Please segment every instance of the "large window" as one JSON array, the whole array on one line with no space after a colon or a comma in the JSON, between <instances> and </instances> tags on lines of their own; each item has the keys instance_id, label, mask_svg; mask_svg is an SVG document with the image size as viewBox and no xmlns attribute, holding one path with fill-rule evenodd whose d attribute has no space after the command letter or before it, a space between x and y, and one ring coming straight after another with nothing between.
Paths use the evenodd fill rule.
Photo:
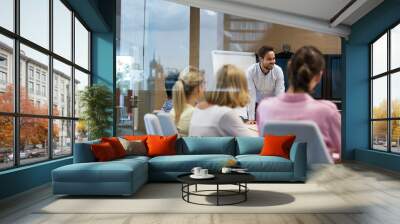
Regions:
<instances>
[{"instance_id":1,"label":"large window","mask_svg":"<svg viewBox=\"0 0 400 224\"><path fill-rule=\"evenodd\" d=\"M9 0L0 0L0 7L0 164L1 170L72 155L75 130L80 130L79 135L82 140L87 139L85 126L75 127L79 118L79 107L75 106L79 101L79 92L86 86L90 85L90 33L84 24L63 0L21 0L17 1ZM14 21L20 22L14 25Z\"/></svg>"},{"instance_id":2,"label":"large window","mask_svg":"<svg viewBox=\"0 0 400 224\"><path fill-rule=\"evenodd\" d=\"M399 24L382 35L370 45L371 57L371 128L371 143L372 149L396 153L400 153L400 89L398 88L400 85L400 28Z\"/></svg>"}]
</instances>

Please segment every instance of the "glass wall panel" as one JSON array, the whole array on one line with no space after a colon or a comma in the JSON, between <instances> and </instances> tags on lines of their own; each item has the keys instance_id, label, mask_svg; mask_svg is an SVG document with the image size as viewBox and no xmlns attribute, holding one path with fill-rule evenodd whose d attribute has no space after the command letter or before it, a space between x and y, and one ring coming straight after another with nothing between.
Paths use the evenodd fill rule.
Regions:
<instances>
[{"instance_id":1,"label":"glass wall panel","mask_svg":"<svg viewBox=\"0 0 400 224\"><path fill-rule=\"evenodd\" d=\"M54 59L53 62L53 92L52 90L53 98L53 115L65 117L72 117L72 76L71 74L72 70L71 66L65 64L59 61Z\"/></svg>"},{"instance_id":2,"label":"glass wall panel","mask_svg":"<svg viewBox=\"0 0 400 224\"><path fill-rule=\"evenodd\" d=\"M13 44L13 40L2 35L0 35L0 112L14 112L14 76L13 67L14 63Z\"/></svg>"},{"instance_id":3,"label":"glass wall panel","mask_svg":"<svg viewBox=\"0 0 400 224\"><path fill-rule=\"evenodd\" d=\"M372 80L373 84L372 82L373 87L372 98L373 111L372 118L376 119L377 118L386 118L388 117L387 110L387 77L385 76L383 77Z\"/></svg>"},{"instance_id":4,"label":"glass wall panel","mask_svg":"<svg viewBox=\"0 0 400 224\"><path fill-rule=\"evenodd\" d=\"M21 44L20 47L20 107L21 113L27 114L46 115L48 114L49 100L49 95L48 91L49 87L49 72L48 68L49 58L48 56L25 45Z\"/></svg>"},{"instance_id":5,"label":"glass wall panel","mask_svg":"<svg viewBox=\"0 0 400 224\"><path fill-rule=\"evenodd\" d=\"M89 70L89 33L88 31L76 17L75 20L75 63L84 68Z\"/></svg>"},{"instance_id":6,"label":"glass wall panel","mask_svg":"<svg viewBox=\"0 0 400 224\"><path fill-rule=\"evenodd\" d=\"M79 121L75 121L75 143L84 142L88 140L88 130L87 125L85 121L86 120L77 120Z\"/></svg>"},{"instance_id":7,"label":"glass wall panel","mask_svg":"<svg viewBox=\"0 0 400 224\"><path fill-rule=\"evenodd\" d=\"M390 87L391 95L391 117L396 118L400 118L400 76L400 72L393 74L391 74L391 89Z\"/></svg>"},{"instance_id":8,"label":"glass wall panel","mask_svg":"<svg viewBox=\"0 0 400 224\"><path fill-rule=\"evenodd\" d=\"M14 144L14 132L13 117L9 116L0 116L0 166L0 170L8 168L13 166L14 164L14 150L13 152Z\"/></svg>"},{"instance_id":9,"label":"glass wall panel","mask_svg":"<svg viewBox=\"0 0 400 224\"><path fill-rule=\"evenodd\" d=\"M1 0L0 3L0 26L7 29L11 31L14 31L14 0Z\"/></svg>"},{"instance_id":10,"label":"glass wall panel","mask_svg":"<svg viewBox=\"0 0 400 224\"><path fill-rule=\"evenodd\" d=\"M45 48L49 49L49 0L20 0L20 32L22 36L31 41Z\"/></svg>"},{"instance_id":11,"label":"glass wall panel","mask_svg":"<svg viewBox=\"0 0 400 224\"><path fill-rule=\"evenodd\" d=\"M53 120L53 133L52 137L53 147L53 158L70 155L72 154L72 120L62 120L56 119L58 120Z\"/></svg>"},{"instance_id":12,"label":"glass wall panel","mask_svg":"<svg viewBox=\"0 0 400 224\"><path fill-rule=\"evenodd\" d=\"M49 120L44 118L21 117L20 120L20 153L19 151L20 159L20 164L25 164L38 162L43 160L47 160L49 158L48 143L48 126Z\"/></svg>"},{"instance_id":13,"label":"glass wall panel","mask_svg":"<svg viewBox=\"0 0 400 224\"><path fill-rule=\"evenodd\" d=\"M211 89L215 84L212 57L212 50L223 50L223 32L221 32L223 19L223 14L219 13L209 10L200 9L200 38L199 65L200 69L204 70L205 74L207 89Z\"/></svg>"},{"instance_id":14,"label":"glass wall panel","mask_svg":"<svg viewBox=\"0 0 400 224\"><path fill-rule=\"evenodd\" d=\"M387 145L388 141L387 137L387 126L388 122L386 121L373 121L372 124L372 133L373 149L384 151L387 151L388 147Z\"/></svg>"},{"instance_id":15,"label":"glass wall panel","mask_svg":"<svg viewBox=\"0 0 400 224\"><path fill-rule=\"evenodd\" d=\"M72 12L59 0L53 0L53 51L66 59L71 60L72 46Z\"/></svg>"},{"instance_id":16,"label":"glass wall panel","mask_svg":"<svg viewBox=\"0 0 400 224\"><path fill-rule=\"evenodd\" d=\"M189 63L189 46L199 46L199 55L192 55L192 61L199 60L199 68L205 72L207 87L213 86L214 74L212 55L213 50L237 51L254 53L262 45L267 44L275 47L277 53L284 53L280 56L285 59L284 68L289 57L284 57L304 45L317 44L324 54L334 54L340 57L341 49L341 41L338 37L279 25L202 9L199 17L193 16L193 21L200 22L200 30L194 30L190 23L190 7L164 0L117 0L117 32L116 39L117 43L116 78L116 111L117 134L140 134L145 132L143 118L145 114L160 110L167 99L166 86L166 78L178 75ZM199 43L190 43L190 28L200 36ZM283 43L289 45L289 51L283 51L282 47ZM320 96L325 97L322 93L331 91L321 89ZM336 79L335 94L340 80Z\"/></svg>"},{"instance_id":17,"label":"glass wall panel","mask_svg":"<svg viewBox=\"0 0 400 224\"><path fill-rule=\"evenodd\" d=\"M400 120L394 120L392 121L391 122L391 152L400 153Z\"/></svg>"},{"instance_id":18,"label":"glass wall panel","mask_svg":"<svg viewBox=\"0 0 400 224\"><path fill-rule=\"evenodd\" d=\"M372 75L374 76L382 73L387 71L387 44L387 34L386 34L381 37L375 42L373 43L372 48L373 53L372 58L372 65L373 71Z\"/></svg>"},{"instance_id":19,"label":"glass wall panel","mask_svg":"<svg viewBox=\"0 0 400 224\"><path fill-rule=\"evenodd\" d=\"M89 86L89 75L77 69L75 69L75 95L74 93L75 99L75 117L77 117L79 118L81 114L80 99L80 95L83 90L88 86Z\"/></svg>"},{"instance_id":20,"label":"glass wall panel","mask_svg":"<svg viewBox=\"0 0 400 224\"><path fill-rule=\"evenodd\" d=\"M145 133L145 129L143 119L144 114L160 109L167 99L167 95L165 89L165 78L170 75L176 75L189 65L189 19L190 7L163 0L136 0L132 1L126 0L119 0L117 4L118 21L117 32L117 78L116 82L117 116L117 134L131 134L136 130L135 134Z\"/></svg>"},{"instance_id":21,"label":"glass wall panel","mask_svg":"<svg viewBox=\"0 0 400 224\"><path fill-rule=\"evenodd\" d=\"M117 72L116 94L117 118L117 136L125 134L133 134L138 128L138 105L139 90L142 96L145 93L144 88L145 83L144 74L144 58L143 54L144 48L144 35L145 29L144 18L145 10L144 12L145 0L121 0L118 9L119 26L117 28L117 62L116 66ZM139 106L143 106L141 102Z\"/></svg>"},{"instance_id":22,"label":"glass wall panel","mask_svg":"<svg viewBox=\"0 0 400 224\"><path fill-rule=\"evenodd\" d=\"M391 30L391 69L395 69L400 67L400 25L397 25L396 27Z\"/></svg>"}]
</instances>

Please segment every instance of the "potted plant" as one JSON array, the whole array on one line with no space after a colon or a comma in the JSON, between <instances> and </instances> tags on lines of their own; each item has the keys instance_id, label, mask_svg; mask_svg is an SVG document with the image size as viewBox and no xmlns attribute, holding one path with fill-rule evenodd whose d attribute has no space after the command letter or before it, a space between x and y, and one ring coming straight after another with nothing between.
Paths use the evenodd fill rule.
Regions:
<instances>
[{"instance_id":1,"label":"potted plant","mask_svg":"<svg viewBox=\"0 0 400 224\"><path fill-rule=\"evenodd\" d=\"M80 94L80 98L79 105L82 109L81 118L84 122L83 122L87 128L89 140L97 139L102 137L109 136L109 132L107 131L112 125L112 100L113 98L112 93L109 88L104 85L100 84L95 84L85 88Z\"/></svg>"}]
</instances>

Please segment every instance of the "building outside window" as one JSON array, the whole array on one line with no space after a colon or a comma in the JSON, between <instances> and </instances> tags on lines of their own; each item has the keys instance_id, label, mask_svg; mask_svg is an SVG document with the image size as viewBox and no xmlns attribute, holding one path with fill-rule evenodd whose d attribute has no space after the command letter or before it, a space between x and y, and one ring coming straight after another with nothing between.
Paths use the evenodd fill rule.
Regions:
<instances>
[{"instance_id":1,"label":"building outside window","mask_svg":"<svg viewBox=\"0 0 400 224\"><path fill-rule=\"evenodd\" d=\"M34 70L32 66L29 66L28 75L29 73L29 79L33 80L34 78Z\"/></svg>"},{"instance_id":2,"label":"building outside window","mask_svg":"<svg viewBox=\"0 0 400 224\"><path fill-rule=\"evenodd\" d=\"M46 86L43 86L42 84L42 96L46 97Z\"/></svg>"},{"instance_id":3,"label":"building outside window","mask_svg":"<svg viewBox=\"0 0 400 224\"><path fill-rule=\"evenodd\" d=\"M31 81L29 81L28 84L29 94L33 94L34 92L34 83Z\"/></svg>"},{"instance_id":4,"label":"building outside window","mask_svg":"<svg viewBox=\"0 0 400 224\"><path fill-rule=\"evenodd\" d=\"M4 71L0 71L0 84L5 85L7 84L7 75Z\"/></svg>"}]
</instances>

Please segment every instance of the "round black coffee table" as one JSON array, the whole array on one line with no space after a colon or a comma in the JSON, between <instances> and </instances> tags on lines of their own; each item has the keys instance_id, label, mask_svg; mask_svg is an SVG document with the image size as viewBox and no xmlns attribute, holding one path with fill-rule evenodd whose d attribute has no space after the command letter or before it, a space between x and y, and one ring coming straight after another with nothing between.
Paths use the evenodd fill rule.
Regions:
<instances>
[{"instance_id":1,"label":"round black coffee table","mask_svg":"<svg viewBox=\"0 0 400 224\"><path fill-rule=\"evenodd\" d=\"M247 193L249 190L246 184L253 181L256 179L253 175L246 173L233 173L225 174L219 173L213 174L215 177L211 179L194 179L190 177L191 173L179 175L177 178L182 184L182 199L189 203L203 205L217 205L217 206L238 204L247 201ZM190 200L190 196L216 197L216 204L207 204L197 203ZM234 196L241 196L239 200L229 203L220 203L221 197L231 197ZM216 185L216 190L198 190L196 185ZM220 189L220 185L234 185L238 186L237 190L228 190ZM196 186L194 191L190 191L190 186L194 186L192 185ZM215 192L215 194L205 194L210 192Z\"/></svg>"}]
</instances>

